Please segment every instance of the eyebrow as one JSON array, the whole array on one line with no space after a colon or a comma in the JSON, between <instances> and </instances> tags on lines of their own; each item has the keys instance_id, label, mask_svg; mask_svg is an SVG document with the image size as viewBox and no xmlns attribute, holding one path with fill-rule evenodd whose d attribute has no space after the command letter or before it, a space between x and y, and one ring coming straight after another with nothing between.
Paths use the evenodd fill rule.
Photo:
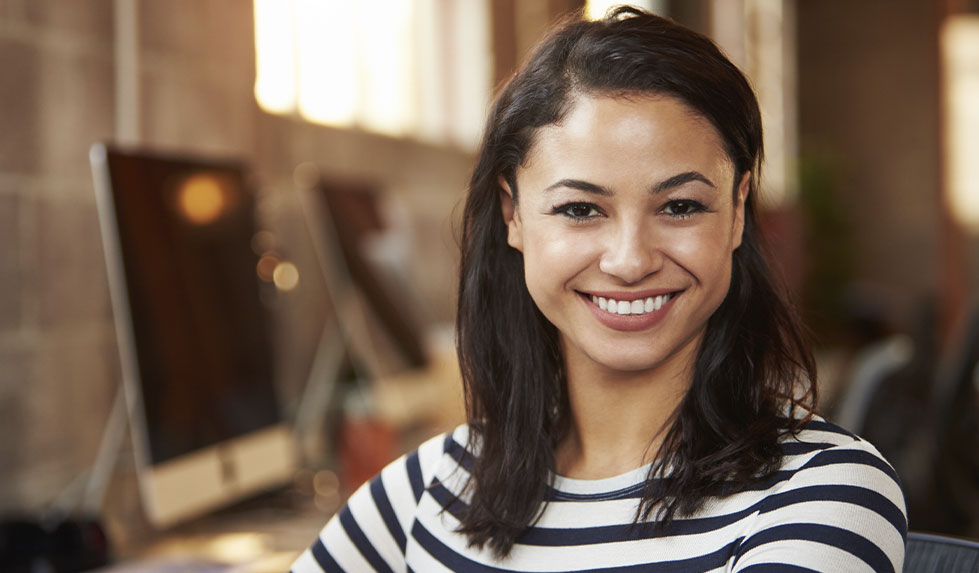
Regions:
<instances>
[{"instance_id":1,"label":"eyebrow","mask_svg":"<svg viewBox=\"0 0 979 573\"><path fill-rule=\"evenodd\" d=\"M691 182L697 181L706 184L712 188L716 188L715 184L702 174L696 171L687 171L670 177L651 187L650 194L658 194ZM607 197L615 194L611 190L603 186L582 180L572 179L563 179L545 188L545 191L550 191L562 187L579 190L589 193Z\"/></svg>"},{"instance_id":2,"label":"eyebrow","mask_svg":"<svg viewBox=\"0 0 979 573\"><path fill-rule=\"evenodd\" d=\"M696 171L688 171L673 176L661 182L652 188L654 194L678 187L690 182L698 181L716 189L715 184L702 174Z\"/></svg>"},{"instance_id":3,"label":"eyebrow","mask_svg":"<svg viewBox=\"0 0 979 573\"><path fill-rule=\"evenodd\" d=\"M545 188L545 192L550 191L562 187L580 190L589 193L607 197L614 195L612 191L605 187L596 184L581 180L573 179L563 179Z\"/></svg>"}]
</instances>

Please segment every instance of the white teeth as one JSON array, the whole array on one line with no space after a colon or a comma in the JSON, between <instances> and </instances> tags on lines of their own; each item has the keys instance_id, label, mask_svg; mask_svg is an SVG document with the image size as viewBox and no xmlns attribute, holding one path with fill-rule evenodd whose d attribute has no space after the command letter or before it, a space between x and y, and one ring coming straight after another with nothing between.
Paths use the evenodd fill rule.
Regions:
<instances>
[{"instance_id":1,"label":"white teeth","mask_svg":"<svg viewBox=\"0 0 979 573\"><path fill-rule=\"evenodd\" d=\"M656 311L662 308L673 296L672 294L663 295L630 301L618 301L592 295L590 300L601 309L613 314L626 315L638 315Z\"/></svg>"}]
</instances>

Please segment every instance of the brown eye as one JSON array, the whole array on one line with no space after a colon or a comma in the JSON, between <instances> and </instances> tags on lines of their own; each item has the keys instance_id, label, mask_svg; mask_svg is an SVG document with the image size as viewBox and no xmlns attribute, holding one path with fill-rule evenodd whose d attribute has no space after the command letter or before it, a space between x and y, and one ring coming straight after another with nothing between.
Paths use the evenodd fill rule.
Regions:
<instances>
[{"instance_id":1,"label":"brown eye","mask_svg":"<svg viewBox=\"0 0 979 573\"><path fill-rule=\"evenodd\" d=\"M569 203L554 208L553 213L561 215L575 221L585 221L601 215L601 213L595 205L588 203Z\"/></svg>"},{"instance_id":2,"label":"brown eye","mask_svg":"<svg viewBox=\"0 0 979 573\"><path fill-rule=\"evenodd\" d=\"M691 204L684 202L678 202L671 206L673 214L682 216L688 214L691 210Z\"/></svg>"},{"instance_id":3,"label":"brown eye","mask_svg":"<svg viewBox=\"0 0 979 573\"><path fill-rule=\"evenodd\" d=\"M667 215L681 219L689 217L694 214L706 210L704 206L698 202L689 200L675 200L668 203L664 210Z\"/></svg>"}]
</instances>

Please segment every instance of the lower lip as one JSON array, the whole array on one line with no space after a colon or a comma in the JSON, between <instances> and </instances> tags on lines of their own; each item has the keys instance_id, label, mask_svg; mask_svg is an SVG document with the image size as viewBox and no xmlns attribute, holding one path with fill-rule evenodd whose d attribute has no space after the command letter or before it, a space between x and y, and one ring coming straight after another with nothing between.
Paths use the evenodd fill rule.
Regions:
<instances>
[{"instance_id":1,"label":"lower lip","mask_svg":"<svg viewBox=\"0 0 979 573\"><path fill-rule=\"evenodd\" d=\"M613 314L603 310L592 302L589 295L581 294L582 300L601 323L611 329L619 331L640 331L653 327L663 319L671 308L673 303L681 294L677 292L660 309L639 315L625 315Z\"/></svg>"}]
</instances>

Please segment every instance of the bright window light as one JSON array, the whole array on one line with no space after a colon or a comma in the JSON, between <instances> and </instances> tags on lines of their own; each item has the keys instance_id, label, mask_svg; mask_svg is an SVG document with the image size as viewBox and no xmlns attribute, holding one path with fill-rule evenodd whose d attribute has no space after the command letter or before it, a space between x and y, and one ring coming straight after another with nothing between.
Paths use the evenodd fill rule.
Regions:
<instances>
[{"instance_id":1,"label":"bright window light","mask_svg":"<svg viewBox=\"0 0 979 573\"><path fill-rule=\"evenodd\" d=\"M256 49L256 72L255 97L260 106L267 111L274 113L289 113L295 108L296 98L294 15L292 2L277 0L254 0L255 39Z\"/></svg>"},{"instance_id":2,"label":"bright window light","mask_svg":"<svg viewBox=\"0 0 979 573\"><path fill-rule=\"evenodd\" d=\"M415 59L412 31L412 0L376 0L369 3L357 3L363 12L359 21L370 22L371 34L360 34L361 69L365 72L364 90L365 106L362 121L367 129L392 135L404 135L411 126L416 107L414 99L415 89L412 65Z\"/></svg>"},{"instance_id":3,"label":"bright window light","mask_svg":"<svg viewBox=\"0 0 979 573\"><path fill-rule=\"evenodd\" d=\"M302 116L310 121L342 127L353 126L358 110L359 65L354 55L358 18L357 3L343 0L293 0L296 4L296 21L298 45L298 110Z\"/></svg>"},{"instance_id":4,"label":"bright window light","mask_svg":"<svg viewBox=\"0 0 979 573\"><path fill-rule=\"evenodd\" d=\"M445 140L449 130L448 114L445 113L448 98L445 88L445 65L444 60L447 52L444 48L445 39L442 33L446 28L443 23L444 11L439 9L440 0L417 0L415 4L416 15L414 37L415 41L417 78L415 95L418 105L417 136L425 142L437 143Z\"/></svg>"},{"instance_id":5,"label":"bright window light","mask_svg":"<svg viewBox=\"0 0 979 573\"><path fill-rule=\"evenodd\" d=\"M979 162L974 161L979 154L979 16L971 15L950 16L942 29L942 47L945 66L946 90L946 110L945 127L947 155L947 195L953 214L960 223L974 232L979 232Z\"/></svg>"},{"instance_id":6,"label":"bright window light","mask_svg":"<svg viewBox=\"0 0 979 573\"><path fill-rule=\"evenodd\" d=\"M651 12L662 15L666 13L666 4L665 0L645 0L626 2L619 0L587 0L585 4L585 17L592 20L598 20L604 17L610 8L621 5L630 5Z\"/></svg>"},{"instance_id":7,"label":"bright window light","mask_svg":"<svg viewBox=\"0 0 979 573\"><path fill-rule=\"evenodd\" d=\"M452 142L466 149L475 149L478 144L489 103L489 96L492 90L491 81L491 41L486 23L490 17L488 0L467 0L456 4L450 29L454 30L449 63L454 81L450 92L451 102L450 130L449 137Z\"/></svg>"},{"instance_id":8,"label":"bright window light","mask_svg":"<svg viewBox=\"0 0 979 573\"><path fill-rule=\"evenodd\" d=\"M470 149L475 147L491 90L492 60L489 30L489 0L376 0L370 3L345 0L254 0L256 42L256 99L262 108L272 113L297 115L312 122L344 128L357 127L395 137L411 136L433 143L450 143Z\"/></svg>"}]
</instances>

